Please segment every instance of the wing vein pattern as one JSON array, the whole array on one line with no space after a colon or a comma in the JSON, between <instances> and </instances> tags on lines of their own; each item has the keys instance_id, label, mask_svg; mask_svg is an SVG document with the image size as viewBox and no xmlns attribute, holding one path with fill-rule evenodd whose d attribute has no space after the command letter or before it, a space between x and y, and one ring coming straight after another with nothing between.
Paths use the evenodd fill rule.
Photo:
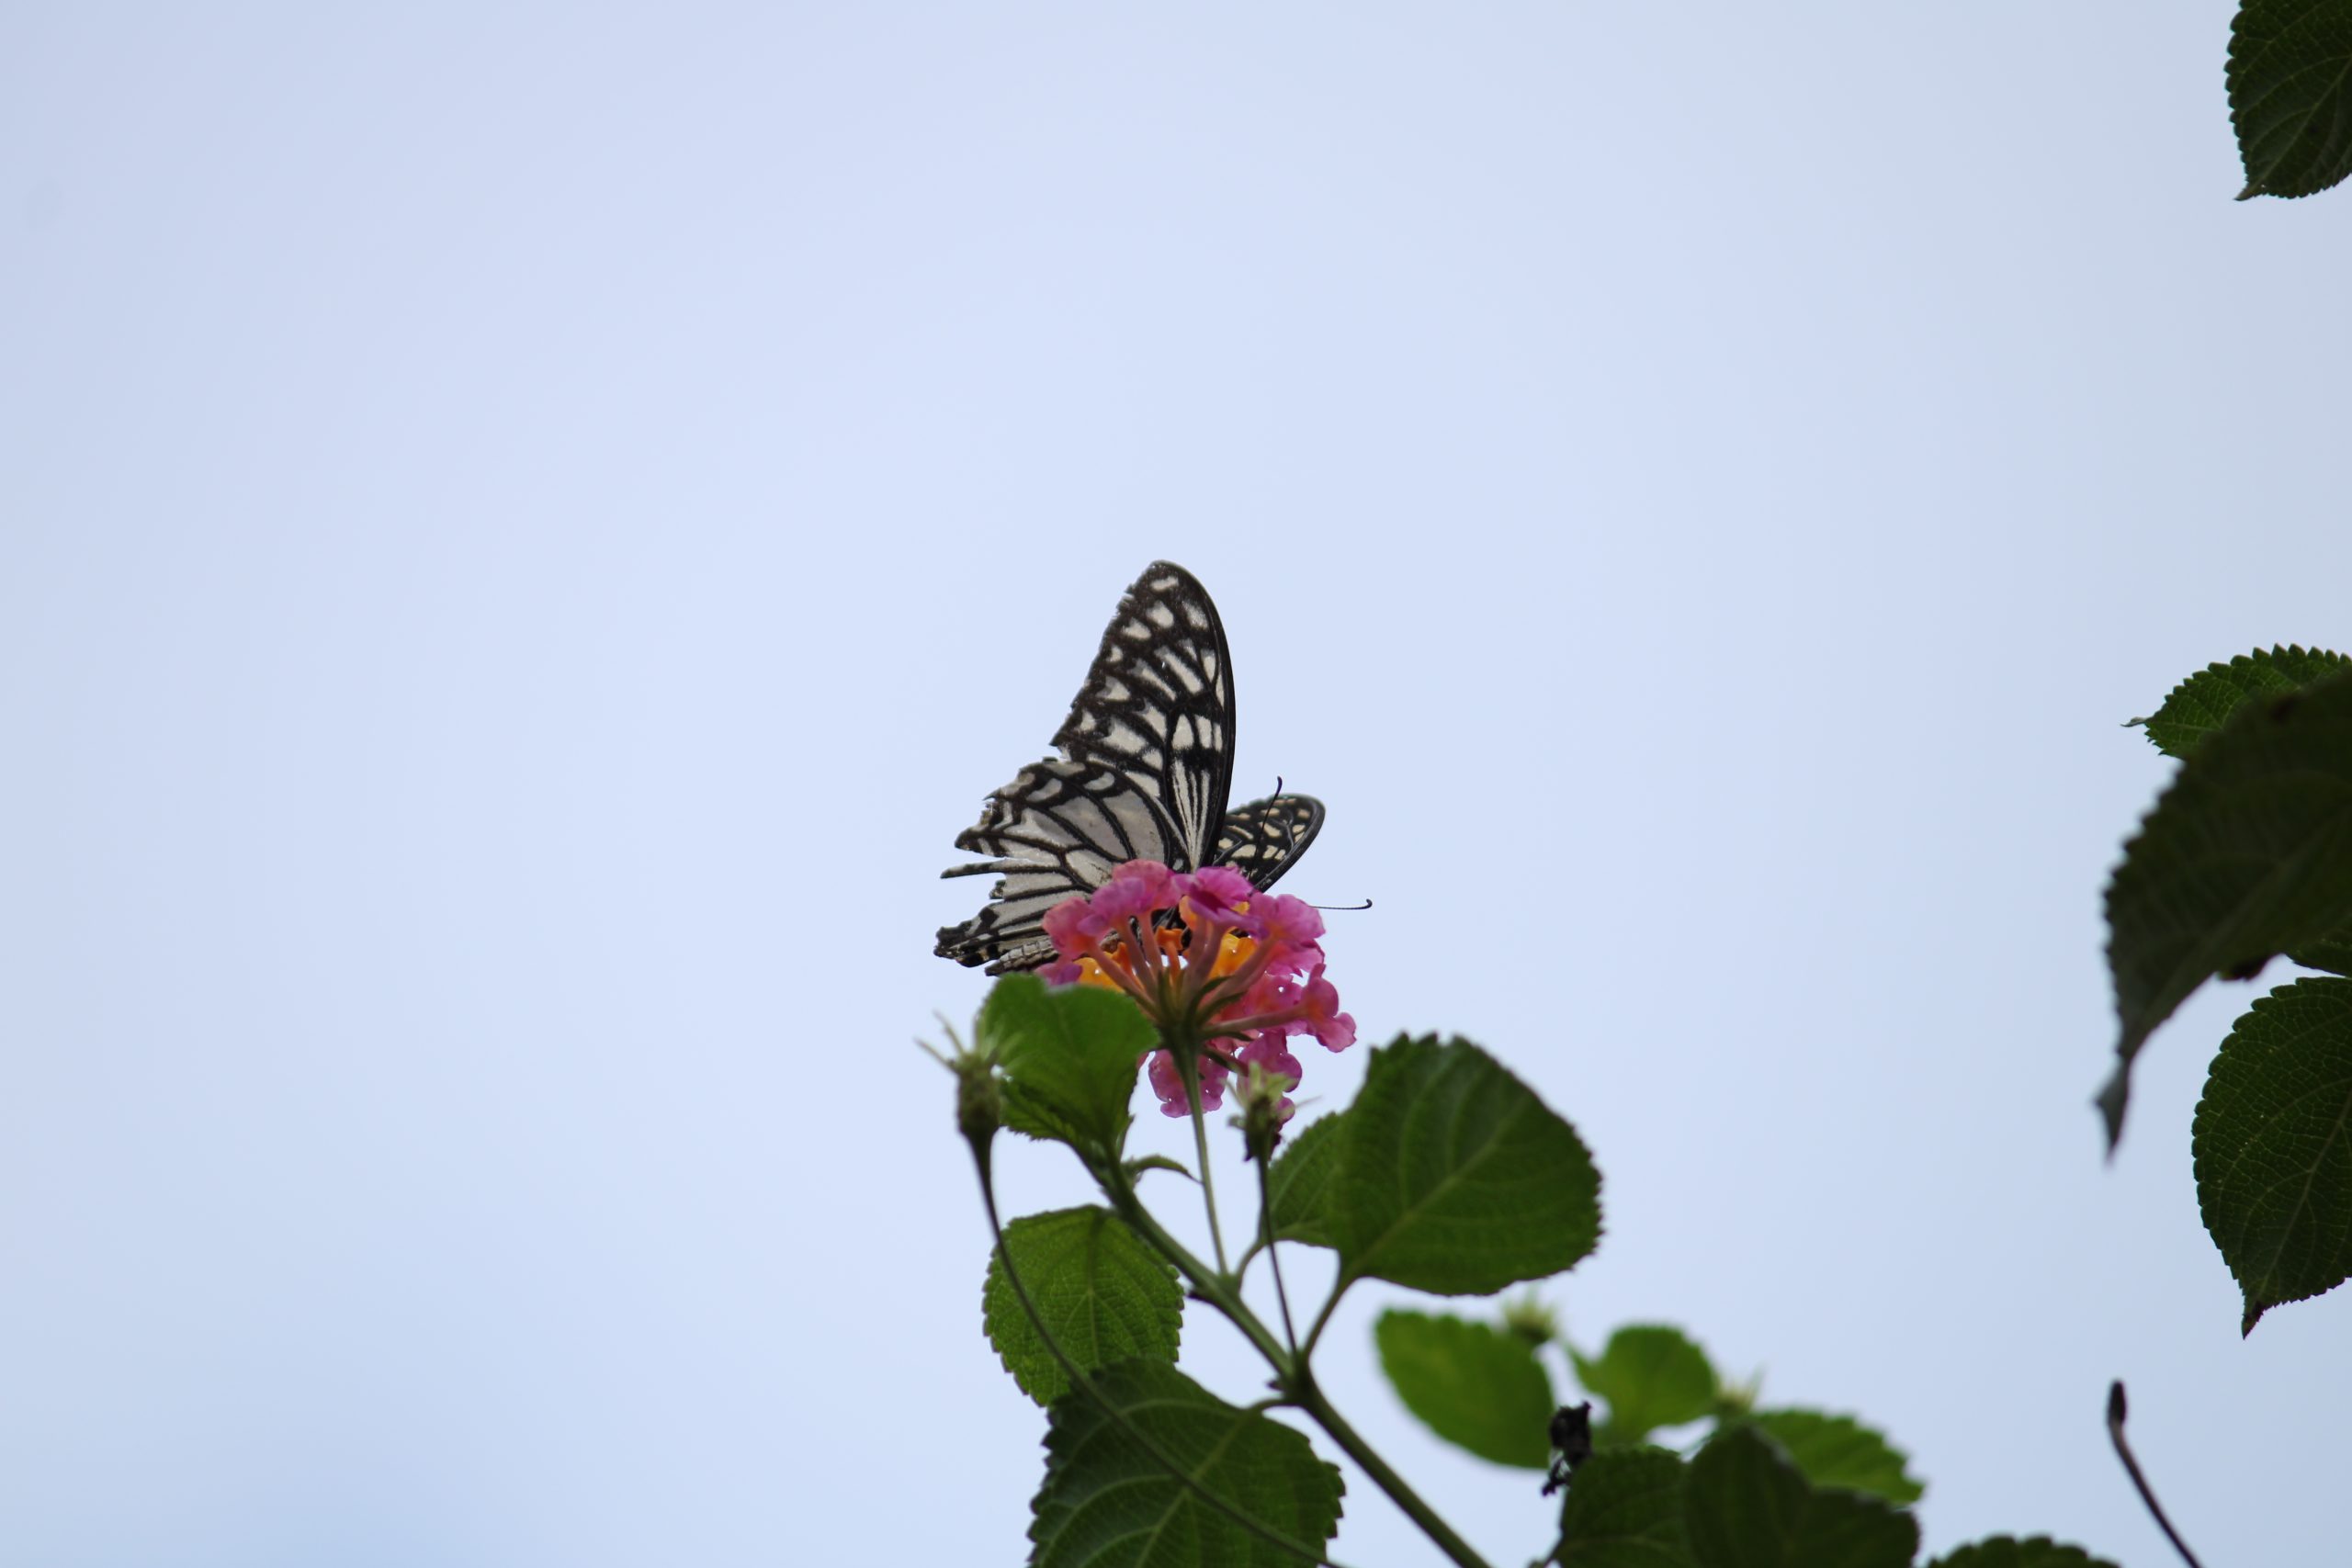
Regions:
<instances>
[{"instance_id":1,"label":"wing vein pattern","mask_svg":"<svg viewBox=\"0 0 2352 1568\"><path fill-rule=\"evenodd\" d=\"M1041 923L1045 912L1069 897L1090 893L1128 859L1156 859L1178 870L1231 864L1261 889L1271 886L1320 829L1324 808L1306 795L1279 795L1228 811L1235 700L1226 636L1214 603L1199 581L1182 567L1162 560L1150 565L1126 591L1054 742L1057 753L1030 764L989 796L977 823L956 837L956 847L989 859L948 869L943 875L997 874L989 903L974 918L938 932L937 953L995 973L1038 966L1054 957Z\"/></svg>"}]
</instances>

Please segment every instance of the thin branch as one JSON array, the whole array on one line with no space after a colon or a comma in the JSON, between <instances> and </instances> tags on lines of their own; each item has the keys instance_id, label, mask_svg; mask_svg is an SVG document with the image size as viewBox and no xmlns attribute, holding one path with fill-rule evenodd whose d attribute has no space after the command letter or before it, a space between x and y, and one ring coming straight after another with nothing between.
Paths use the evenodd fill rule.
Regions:
<instances>
[{"instance_id":1,"label":"thin branch","mask_svg":"<svg viewBox=\"0 0 2352 1568\"><path fill-rule=\"evenodd\" d=\"M1019 1275L1007 1247L994 1195L990 1163L981 1147L973 1149L987 1217L996 1243L996 1256L1024 1313L1072 1386L1081 1392L1170 1476L1231 1521L1278 1549L1325 1568L1342 1567L1318 1551L1293 1540L1235 1506L1230 1501L1207 1488L1161 1445L1102 1393L1091 1377L1068 1356L1049 1331Z\"/></svg>"},{"instance_id":2,"label":"thin branch","mask_svg":"<svg viewBox=\"0 0 2352 1568\"><path fill-rule=\"evenodd\" d=\"M2107 1423L2111 1441L2136 1490L2162 1531L2189 1568L2202 1568L2199 1561L2168 1520L2133 1455L2125 1438L2126 1398L2123 1382L2117 1380L2111 1382L2107 1409Z\"/></svg>"},{"instance_id":3,"label":"thin branch","mask_svg":"<svg viewBox=\"0 0 2352 1568\"><path fill-rule=\"evenodd\" d=\"M1104 1191L1111 1198L1114 1211L1153 1247L1175 1265L1187 1282L1190 1295L1212 1305L1240 1331L1283 1380L1290 1376L1295 1359L1239 1297L1237 1281L1212 1269L1165 1231L1142 1205L1131 1182L1115 1170L1102 1177Z\"/></svg>"},{"instance_id":4,"label":"thin branch","mask_svg":"<svg viewBox=\"0 0 2352 1568\"><path fill-rule=\"evenodd\" d=\"M1286 1342L1294 1357L1298 1354L1298 1344L1276 1247L1271 1211L1271 1196L1268 1171L1270 1157L1261 1157L1257 1161L1260 1201L1260 1238L1251 1250L1262 1247L1266 1253L1272 1272Z\"/></svg>"},{"instance_id":5,"label":"thin branch","mask_svg":"<svg viewBox=\"0 0 2352 1568\"><path fill-rule=\"evenodd\" d=\"M1207 1138L1197 1052L1174 1052L1187 1098L1195 1138L1200 1182L1219 1275L1229 1276L1230 1272L1221 1232L1210 1170L1210 1153Z\"/></svg>"},{"instance_id":6,"label":"thin branch","mask_svg":"<svg viewBox=\"0 0 2352 1568\"><path fill-rule=\"evenodd\" d=\"M1334 1281L1331 1292L1311 1325L1300 1355L1302 1364L1310 1358L1352 1280L1343 1269L1340 1277Z\"/></svg>"},{"instance_id":7,"label":"thin branch","mask_svg":"<svg viewBox=\"0 0 2352 1568\"><path fill-rule=\"evenodd\" d=\"M1320 1425L1327 1433L1458 1568L1488 1568L1484 1559L1447 1525L1346 1421L1323 1395L1306 1369L1302 1367L1293 1394L1295 1406Z\"/></svg>"}]
</instances>

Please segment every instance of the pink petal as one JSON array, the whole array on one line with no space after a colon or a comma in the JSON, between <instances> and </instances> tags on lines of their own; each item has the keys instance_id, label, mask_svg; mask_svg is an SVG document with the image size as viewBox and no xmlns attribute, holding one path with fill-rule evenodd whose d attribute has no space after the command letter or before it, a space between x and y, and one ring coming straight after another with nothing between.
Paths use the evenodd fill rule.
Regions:
<instances>
[{"instance_id":1,"label":"pink petal","mask_svg":"<svg viewBox=\"0 0 2352 1568\"><path fill-rule=\"evenodd\" d=\"M1172 885L1176 877L1164 863L1148 860L1135 860L1124 863L1114 870L1113 875L1114 884L1125 884L1140 889L1146 900L1146 908L1173 908L1180 896Z\"/></svg>"},{"instance_id":2,"label":"pink petal","mask_svg":"<svg viewBox=\"0 0 2352 1568\"><path fill-rule=\"evenodd\" d=\"M1075 959L1098 946L1111 927L1085 897L1068 898L1045 913L1041 923L1044 931L1064 959Z\"/></svg>"},{"instance_id":3,"label":"pink petal","mask_svg":"<svg viewBox=\"0 0 2352 1568\"><path fill-rule=\"evenodd\" d=\"M1256 895L1256 890L1243 874L1227 867L1211 866L1192 874L1187 897L1200 912L1228 924L1234 924L1240 917L1234 906L1250 902Z\"/></svg>"},{"instance_id":4,"label":"pink petal","mask_svg":"<svg viewBox=\"0 0 2352 1568\"><path fill-rule=\"evenodd\" d=\"M1252 904L1252 911L1262 919L1262 940L1277 946L1312 948L1326 931L1318 910L1305 901L1286 895L1265 895Z\"/></svg>"},{"instance_id":5,"label":"pink petal","mask_svg":"<svg viewBox=\"0 0 2352 1568\"><path fill-rule=\"evenodd\" d=\"M1155 1095L1159 1099L1163 1114L1174 1117L1190 1115L1190 1106L1181 1076L1170 1053L1163 1049L1151 1054L1147 1064L1147 1074ZM1228 1071L1221 1065L1204 1058L1200 1064L1202 1105L1204 1111L1220 1108Z\"/></svg>"}]
</instances>

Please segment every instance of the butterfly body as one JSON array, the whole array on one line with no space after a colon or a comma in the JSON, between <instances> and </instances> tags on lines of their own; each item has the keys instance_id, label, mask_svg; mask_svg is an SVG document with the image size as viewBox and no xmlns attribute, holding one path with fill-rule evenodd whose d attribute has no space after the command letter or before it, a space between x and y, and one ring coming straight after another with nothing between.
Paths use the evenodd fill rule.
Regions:
<instances>
[{"instance_id":1,"label":"butterfly body","mask_svg":"<svg viewBox=\"0 0 2352 1568\"><path fill-rule=\"evenodd\" d=\"M1041 920L1053 905L1100 887L1126 860L1155 860L1181 871L1230 864L1261 889L1278 879L1320 829L1324 808L1309 796L1281 794L1227 811L1235 705L1226 636L1213 602L1191 572L1163 560L1148 568L1125 594L1067 717L1053 739L1058 754L1031 764L989 796L977 823L956 839L957 848L991 858L945 871L944 876L999 874L989 903L972 919L940 930L936 953L994 974L1038 966L1055 956Z\"/></svg>"}]
</instances>

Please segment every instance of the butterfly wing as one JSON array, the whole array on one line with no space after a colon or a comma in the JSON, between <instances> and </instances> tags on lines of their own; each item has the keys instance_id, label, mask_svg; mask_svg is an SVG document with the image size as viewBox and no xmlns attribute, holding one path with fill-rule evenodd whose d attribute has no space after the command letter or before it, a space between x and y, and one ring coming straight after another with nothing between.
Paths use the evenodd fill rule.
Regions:
<instances>
[{"instance_id":1,"label":"butterfly wing","mask_svg":"<svg viewBox=\"0 0 2352 1568\"><path fill-rule=\"evenodd\" d=\"M956 847L991 859L951 869L943 875L1000 874L988 905L969 920L940 930L936 952L968 965L988 964L990 973L1037 966L1053 956L1041 923L1045 912L1069 897L1092 892L1128 859L1151 859L1185 871L1210 863L1229 791L1234 705L1226 637L1214 603L1185 569L1162 561L1148 567L1124 595L1069 715L1053 740L1060 754L1032 764L991 795L976 824L956 838Z\"/></svg>"},{"instance_id":2,"label":"butterfly wing","mask_svg":"<svg viewBox=\"0 0 2352 1568\"><path fill-rule=\"evenodd\" d=\"M1210 862L1239 870L1260 891L1271 887L1315 839L1324 821L1325 810L1319 800L1302 795L1285 794L1267 797L1233 808L1227 816Z\"/></svg>"}]
</instances>

